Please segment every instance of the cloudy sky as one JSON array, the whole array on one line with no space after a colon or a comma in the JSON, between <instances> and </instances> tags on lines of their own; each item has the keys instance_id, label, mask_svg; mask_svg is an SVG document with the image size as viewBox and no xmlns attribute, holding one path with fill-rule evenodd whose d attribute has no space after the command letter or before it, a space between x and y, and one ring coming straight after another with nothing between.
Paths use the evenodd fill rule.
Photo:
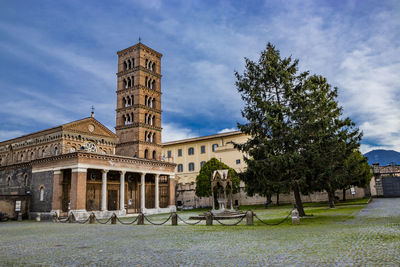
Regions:
<instances>
[{"instance_id":1,"label":"cloudy sky","mask_svg":"<svg viewBox=\"0 0 400 267\"><path fill-rule=\"evenodd\" d=\"M115 126L117 51L135 44L140 36L143 43L163 54L162 62L163 140L167 141L211 134L235 129L237 121L242 121L240 110L243 104L235 87L234 71L244 72L244 57L256 60L268 41L274 44L284 57L291 56L300 59L300 69L325 76L332 85L339 87L339 100L346 116L350 116L364 132L362 151L366 152L375 148L400 150L400 1L373 1L258 1L254 0L210 1L160 1L156 0L104 1L0 1L0 141L89 116L91 104L95 106L96 118L111 129Z\"/></svg>"}]
</instances>

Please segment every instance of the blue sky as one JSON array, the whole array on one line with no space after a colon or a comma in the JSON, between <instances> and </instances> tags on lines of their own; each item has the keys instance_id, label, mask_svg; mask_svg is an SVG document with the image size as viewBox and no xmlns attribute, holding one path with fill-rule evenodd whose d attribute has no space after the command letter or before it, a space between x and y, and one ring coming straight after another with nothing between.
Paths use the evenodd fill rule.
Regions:
<instances>
[{"instance_id":1,"label":"blue sky","mask_svg":"<svg viewBox=\"0 0 400 267\"><path fill-rule=\"evenodd\" d=\"M245 57L256 60L268 41L273 43L285 58L290 55L300 60L300 69L325 76L332 85L339 87L339 100L346 116L350 116L364 132L362 147L363 153L375 148L400 150L400 1L393 1L188 1L131 0L127 1L0 1L0 141L89 116L91 104L95 106L96 118L111 129L115 126L117 51L136 43L140 35L143 43L162 53L162 77L163 140L167 141L210 134L235 129L237 121L242 121L240 110L243 104L235 87L234 69L243 72Z\"/></svg>"}]
</instances>

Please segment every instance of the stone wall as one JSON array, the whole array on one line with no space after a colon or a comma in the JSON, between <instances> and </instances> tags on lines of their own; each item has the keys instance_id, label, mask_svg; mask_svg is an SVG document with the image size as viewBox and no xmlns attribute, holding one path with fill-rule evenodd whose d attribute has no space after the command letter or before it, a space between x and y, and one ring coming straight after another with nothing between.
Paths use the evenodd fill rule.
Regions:
<instances>
[{"instance_id":1,"label":"stone wall","mask_svg":"<svg viewBox=\"0 0 400 267\"><path fill-rule=\"evenodd\" d=\"M52 207L53 180L53 171L47 171L43 172L37 172L32 174L31 195L31 200L30 211L35 213L38 212L50 212ZM40 199L40 191L42 187L44 191L42 202Z\"/></svg>"},{"instance_id":2,"label":"stone wall","mask_svg":"<svg viewBox=\"0 0 400 267\"><path fill-rule=\"evenodd\" d=\"M26 164L24 165L16 165L1 169L0 170L0 195L25 195L27 190L29 190L31 182L31 167Z\"/></svg>"},{"instance_id":3,"label":"stone wall","mask_svg":"<svg viewBox=\"0 0 400 267\"><path fill-rule=\"evenodd\" d=\"M17 165L6 167L0 169L0 212L7 213L10 218L15 218L18 216L15 212L15 204L17 200L21 201L21 211L24 218L28 217L29 199L29 194L31 182L32 175L31 171L31 167L27 164Z\"/></svg>"},{"instance_id":4,"label":"stone wall","mask_svg":"<svg viewBox=\"0 0 400 267\"><path fill-rule=\"evenodd\" d=\"M187 183L185 184L178 184L176 190L176 196L177 206L189 208L188 207L198 208L196 207L210 207L212 204L209 197L202 197L200 198L195 195L195 183ZM241 187L239 193L233 195L233 199L234 205L257 205L262 204L266 201L266 197L261 196L257 195L253 196L248 196L245 191L245 187ZM322 192L317 192L307 195L301 195L303 202L321 202L328 201L328 194L324 191ZM351 199L362 198L367 195L366 189L362 188L355 187L355 193L353 196L350 189L346 190L346 199ZM288 194L279 194L279 204L291 203L295 203L293 192ZM341 200L343 199L343 194L342 190L338 190L334 193L336 197ZM275 205L277 197L275 194L272 197L272 201Z\"/></svg>"}]
</instances>

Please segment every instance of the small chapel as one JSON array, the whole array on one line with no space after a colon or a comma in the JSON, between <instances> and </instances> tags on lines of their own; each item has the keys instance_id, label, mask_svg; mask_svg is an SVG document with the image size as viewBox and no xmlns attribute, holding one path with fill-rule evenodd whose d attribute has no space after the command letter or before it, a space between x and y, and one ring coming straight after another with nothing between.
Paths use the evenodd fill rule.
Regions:
<instances>
[{"instance_id":1,"label":"small chapel","mask_svg":"<svg viewBox=\"0 0 400 267\"><path fill-rule=\"evenodd\" d=\"M161 155L162 148L161 141L161 54L138 41L139 43L117 52L118 58L116 101L116 122L115 133L96 120L93 111L90 117L85 118L48 129L0 142L0 212L7 213L11 218L20 214L27 219L40 214L41 219L50 219L55 212L60 216L66 216L72 211L77 218L86 217L93 211L98 218L108 218L114 213L118 216L141 212L148 214L154 214L175 211L175 164L163 161Z\"/></svg>"}]
</instances>

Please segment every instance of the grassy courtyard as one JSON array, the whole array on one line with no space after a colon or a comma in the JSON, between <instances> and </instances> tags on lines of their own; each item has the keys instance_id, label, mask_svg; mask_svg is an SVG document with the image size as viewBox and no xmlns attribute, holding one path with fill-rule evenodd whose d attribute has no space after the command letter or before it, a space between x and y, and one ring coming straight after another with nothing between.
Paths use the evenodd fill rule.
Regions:
<instances>
[{"instance_id":1,"label":"grassy courtyard","mask_svg":"<svg viewBox=\"0 0 400 267\"><path fill-rule=\"evenodd\" d=\"M183 225L171 226L169 222L163 226L143 225L101 225L57 224L49 222L9 222L0 224L0 266L64 266L99 265L103 266L118 265L141 266L173 266L204 265L219 266L312 265L322 265L345 266L353 265L400 266L400 199L377 199L369 204L364 200L350 201L339 205L334 209L328 209L324 203L306 204L307 217L302 219L300 225L292 226L289 219L278 226L266 226L256 221L254 226L246 226L244 221L237 226L222 226L215 222L213 226L198 225L194 226ZM291 209L290 205L275 207L243 207L243 209L251 208L262 219L270 223L278 221L285 217ZM178 213L184 218L203 212L199 210L192 210ZM160 223L168 215L157 215L149 218Z\"/></svg>"}]
</instances>

